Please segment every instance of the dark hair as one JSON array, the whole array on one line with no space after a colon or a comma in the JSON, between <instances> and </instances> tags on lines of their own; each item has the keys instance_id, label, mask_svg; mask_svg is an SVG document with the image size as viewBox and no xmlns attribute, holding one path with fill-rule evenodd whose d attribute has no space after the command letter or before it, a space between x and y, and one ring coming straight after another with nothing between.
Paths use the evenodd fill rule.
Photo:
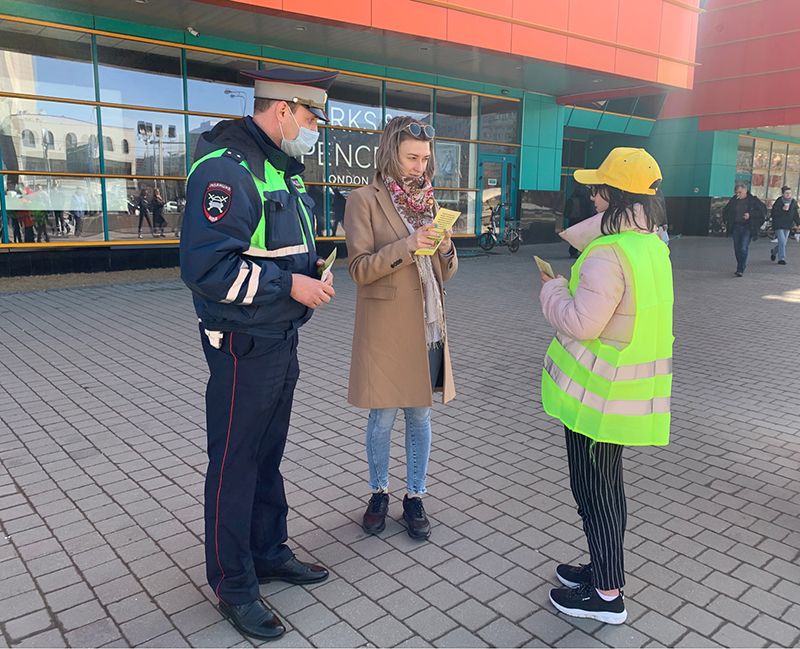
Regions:
<instances>
[{"instance_id":1,"label":"dark hair","mask_svg":"<svg viewBox=\"0 0 800 649\"><path fill-rule=\"evenodd\" d=\"M630 193L608 185L597 185L594 190L610 204L603 215L601 222L601 231L603 235L616 234L620 232L625 222L630 218L639 229L651 232L657 229L664 221L664 208L656 195L647 195ZM644 225L638 222L633 208L636 203L642 204L645 221Z\"/></svg>"},{"instance_id":2,"label":"dark hair","mask_svg":"<svg viewBox=\"0 0 800 649\"><path fill-rule=\"evenodd\" d=\"M421 133L419 137L415 137L407 127L414 122L424 128L426 124L410 116L398 116L391 119L384 128L376 154L376 168L383 178L388 176L400 182L402 177L402 165L399 158L399 148L403 141L416 139L430 144L430 154L424 175L428 181L432 180L436 172L436 167L434 151L434 142Z\"/></svg>"},{"instance_id":3,"label":"dark hair","mask_svg":"<svg viewBox=\"0 0 800 649\"><path fill-rule=\"evenodd\" d=\"M255 98L254 105L254 114L262 113L267 111L273 104L286 100L273 99ZM286 101L290 111L294 113L297 105L293 102Z\"/></svg>"},{"instance_id":4,"label":"dark hair","mask_svg":"<svg viewBox=\"0 0 800 649\"><path fill-rule=\"evenodd\" d=\"M792 188L786 185L781 188L781 193L783 193L787 191L787 190L791 191Z\"/></svg>"}]
</instances>

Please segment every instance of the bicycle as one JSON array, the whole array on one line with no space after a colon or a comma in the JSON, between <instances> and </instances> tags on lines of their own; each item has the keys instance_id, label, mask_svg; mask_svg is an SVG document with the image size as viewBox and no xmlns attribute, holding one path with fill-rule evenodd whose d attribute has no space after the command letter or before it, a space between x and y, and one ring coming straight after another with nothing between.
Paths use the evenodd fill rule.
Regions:
<instances>
[{"instance_id":1,"label":"bicycle","mask_svg":"<svg viewBox=\"0 0 800 649\"><path fill-rule=\"evenodd\" d=\"M502 237L497 236L498 227L497 222L501 208L506 207L510 207L510 204L497 203L494 207L490 207L490 213L489 224L486 231L481 236L479 242L480 247L485 251L489 251L496 245L503 245L508 246L510 253L517 253L522 242L521 228L517 227L506 227Z\"/></svg>"}]
</instances>

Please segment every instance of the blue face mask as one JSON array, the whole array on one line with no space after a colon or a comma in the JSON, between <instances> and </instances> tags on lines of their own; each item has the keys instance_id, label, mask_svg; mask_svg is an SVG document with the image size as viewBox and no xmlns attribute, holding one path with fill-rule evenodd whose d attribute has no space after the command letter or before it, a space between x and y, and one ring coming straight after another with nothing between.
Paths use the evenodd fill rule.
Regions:
<instances>
[{"instance_id":1,"label":"blue face mask","mask_svg":"<svg viewBox=\"0 0 800 649\"><path fill-rule=\"evenodd\" d=\"M319 133L299 125L293 113L290 112L299 130L298 136L292 140L288 140L283 133L282 124L279 124L282 137L280 148L288 155L295 158L307 155L311 153L319 138Z\"/></svg>"}]
</instances>

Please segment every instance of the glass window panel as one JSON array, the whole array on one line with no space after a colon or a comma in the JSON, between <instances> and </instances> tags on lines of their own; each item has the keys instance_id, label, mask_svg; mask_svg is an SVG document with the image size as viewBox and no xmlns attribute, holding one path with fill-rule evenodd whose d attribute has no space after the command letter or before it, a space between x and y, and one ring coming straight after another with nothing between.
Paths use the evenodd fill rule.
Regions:
<instances>
[{"instance_id":1,"label":"glass window panel","mask_svg":"<svg viewBox=\"0 0 800 649\"><path fill-rule=\"evenodd\" d=\"M238 59L218 54L186 50L188 109L210 113L218 113L223 115L240 116L253 113L254 91L252 80L240 75L239 70L258 69L258 62L247 59Z\"/></svg>"},{"instance_id":2,"label":"glass window panel","mask_svg":"<svg viewBox=\"0 0 800 649\"><path fill-rule=\"evenodd\" d=\"M660 113L662 107L666 97L665 93L664 94L651 95L640 96L633 111L633 115L637 117L656 119Z\"/></svg>"},{"instance_id":3,"label":"glass window panel","mask_svg":"<svg viewBox=\"0 0 800 649\"><path fill-rule=\"evenodd\" d=\"M113 152L105 153L105 173L120 174L166 176L186 176L184 122L183 115L135 110L108 108L102 109L103 133L117 143L127 140L129 147L128 153L124 153L121 145L115 147Z\"/></svg>"},{"instance_id":4,"label":"glass window panel","mask_svg":"<svg viewBox=\"0 0 800 649\"><path fill-rule=\"evenodd\" d=\"M329 204L329 220L330 226L328 230L328 236L337 237L345 237L344 224L344 214L346 206L346 200L353 188L332 185L326 187Z\"/></svg>"},{"instance_id":5,"label":"glass window panel","mask_svg":"<svg viewBox=\"0 0 800 649\"><path fill-rule=\"evenodd\" d=\"M101 188L100 179L72 177L58 178L35 174L25 173L18 176L15 188L8 186L5 199L9 224L9 239L10 243L62 242L66 239L96 241L104 241Z\"/></svg>"},{"instance_id":6,"label":"glass window panel","mask_svg":"<svg viewBox=\"0 0 800 649\"><path fill-rule=\"evenodd\" d=\"M787 173L785 179L785 184L791 188L793 193L793 196L797 197L798 193L800 190L800 174L796 173Z\"/></svg>"},{"instance_id":7,"label":"glass window panel","mask_svg":"<svg viewBox=\"0 0 800 649\"><path fill-rule=\"evenodd\" d=\"M780 193L780 187L782 187L784 183L784 173L779 173L771 172L769 175L769 187L770 189L769 194L770 198L773 198L777 190L777 195L781 194ZM775 192L772 188L776 188Z\"/></svg>"},{"instance_id":8,"label":"glass window panel","mask_svg":"<svg viewBox=\"0 0 800 649\"><path fill-rule=\"evenodd\" d=\"M512 155L516 156L519 152L519 148L515 147L495 145L491 145L481 144L480 149L482 153L487 153L507 155Z\"/></svg>"},{"instance_id":9,"label":"glass window panel","mask_svg":"<svg viewBox=\"0 0 800 649\"><path fill-rule=\"evenodd\" d=\"M382 130L382 106L381 102L382 84L380 80L364 78L344 74L340 74L329 91L328 113L331 125L365 129Z\"/></svg>"},{"instance_id":10,"label":"glass window panel","mask_svg":"<svg viewBox=\"0 0 800 649\"><path fill-rule=\"evenodd\" d=\"M609 100L606 106L606 112L608 112L625 115L630 115L632 112L636 101L636 97L626 97L624 98L613 99Z\"/></svg>"},{"instance_id":11,"label":"glass window panel","mask_svg":"<svg viewBox=\"0 0 800 649\"><path fill-rule=\"evenodd\" d=\"M788 147L786 162L786 170L790 172L800 172L800 145L794 144L789 144Z\"/></svg>"},{"instance_id":12,"label":"glass window panel","mask_svg":"<svg viewBox=\"0 0 800 649\"><path fill-rule=\"evenodd\" d=\"M477 181L477 149L478 145L465 142L456 142L444 140L437 138L435 142L435 156L437 164L437 174L434 183L437 187L470 188L475 188Z\"/></svg>"},{"instance_id":13,"label":"glass window panel","mask_svg":"<svg viewBox=\"0 0 800 649\"><path fill-rule=\"evenodd\" d=\"M380 140L380 133L374 133L336 129L328 129L328 182L343 185L366 185L372 182L375 172L375 153Z\"/></svg>"},{"instance_id":14,"label":"glass window panel","mask_svg":"<svg viewBox=\"0 0 800 649\"><path fill-rule=\"evenodd\" d=\"M787 145L784 143L772 142L771 169L777 170L781 170L785 169L786 154L787 150Z\"/></svg>"},{"instance_id":15,"label":"glass window panel","mask_svg":"<svg viewBox=\"0 0 800 649\"><path fill-rule=\"evenodd\" d=\"M445 137L469 140L478 140L478 120L479 100L478 96L437 89L436 96L436 125L437 137Z\"/></svg>"},{"instance_id":16,"label":"glass window panel","mask_svg":"<svg viewBox=\"0 0 800 649\"><path fill-rule=\"evenodd\" d=\"M740 136L738 142L737 161L737 165L743 167L752 167L753 163L753 154L755 142L754 138L749 138Z\"/></svg>"},{"instance_id":17,"label":"glass window panel","mask_svg":"<svg viewBox=\"0 0 800 649\"><path fill-rule=\"evenodd\" d=\"M8 98L0 102L0 146L4 168L10 170L47 171L81 173L100 173L95 107L24 99Z\"/></svg>"},{"instance_id":18,"label":"glass window panel","mask_svg":"<svg viewBox=\"0 0 800 649\"><path fill-rule=\"evenodd\" d=\"M202 134L213 129L219 123L225 118L214 118L202 116L189 115L188 119L189 123L189 147L190 163L195 162L195 153L198 142Z\"/></svg>"},{"instance_id":19,"label":"glass window panel","mask_svg":"<svg viewBox=\"0 0 800 649\"><path fill-rule=\"evenodd\" d=\"M474 235L475 227L475 205L477 192L459 191L451 191L436 188L435 193L435 198L441 207L461 212L461 215L456 222L453 228L453 234Z\"/></svg>"},{"instance_id":20,"label":"glass window panel","mask_svg":"<svg viewBox=\"0 0 800 649\"><path fill-rule=\"evenodd\" d=\"M751 186L750 190L753 195L763 200L766 200L767 188L767 174L764 172L759 172L757 171L753 173L751 181Z\"/></svg>"},{"instance_id":21,"label":"glass window panel","mask_svg":"<svg viewBox=\"0 0 800 649\"><path fill-rule=\"evenodd\" d=\"M138 240L140 231L143 239L176 239L176 231L180 228L185 200L185 182L181 180L148 180L108 178L106 182L109 240ZM161 214L163 221L156 224L152 210L152 200L157 187L165 201ZM148 209L146 213L141 213L139 207L139 197L144 188Z\"/></svg>"},{"instance_id":22,"label":"glass window panel","mask_svg":"<svg viewBox=\"0 0 800 649\"><path fill-rule=\"evenodd\" d=\"M770 164L770 142L765 140L756 140L755 143L754 160L753 164L754 168L764 169L768 169Z\"/></svg>"},{"instance_id":23,"label":"glass window panel","mask_svg":"<svg viewBox=\"0 0 800 649\"><path fill-rule=\"evenodd\" d=\"M481 97L481 107L480 140L488 142L511 143L518 143L518 118L519 102L485 97Z\"/></svg>"},{"instance_id":24,"label":"glass window panel","mask_svg":"<svg viewBox=\"0 0 800 649\"><path fill-rule=\"evenodd\" d=\"M597 101L576 102L574 105L580 108L585 108L597 111L603 112L607 103L607 100L599 100Z\"/></svg>"},{"instance_id":25,"label":"glass window panel","mask_svg":"<svg viewBox=\"0 0 800 649\"><path fill-rule=\"evenodd\" d=\"M0 91L94 101L95 97L94 80L92 65L91 35L72 31L0 20Z\"/></svg>"},{"instance_id":26,"label":"glass window panel","mask_svg":"<svg viewBox=\"0 0 800 649\"><path fill-rule=\"evenodd\" d=\"M183 91L180 49L118 38L97 36L97 44L100 90L101 101L118 104L177 109L183 109Z\"/></svg>"},{"instance_id":27,"label":"glass window panel","mask_svg":"<svg viewBox=\"0 0 800 649\"><path fill-rule=\"evenodd\" d=\"M315 232L315 237L324 237L328 236L328 228L326 198L327 186L320 184L310 184L306 182L306 193L314 200L315 205L312 211L314 216Z\"/></svg>"},{"instance_id":28,"label":"glass window panel","mask_svg":"<svg viewBox=\"0 0 800 649\"><path fill-rule=\"evenodd\" d=\"M433 89L394 82L386 81L386 117L387 123L393 116L408 115L432 125L433 97Z\"/></svg>"}]
</instances>

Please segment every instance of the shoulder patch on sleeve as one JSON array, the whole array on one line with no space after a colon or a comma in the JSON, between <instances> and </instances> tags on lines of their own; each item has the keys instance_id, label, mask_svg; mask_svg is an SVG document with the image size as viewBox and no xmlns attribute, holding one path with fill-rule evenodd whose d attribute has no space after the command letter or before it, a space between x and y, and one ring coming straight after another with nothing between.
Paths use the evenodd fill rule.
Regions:
<instances>
[{"instance_id":1,"label":"shoulder patch on sleeve","mask_svg":"<svg viewBox=\"0 0 800 649\"><path fill-rule=\"evenodd\" d=\"M203 207L205 216L211 223L215 223L222 219L228 212L232 195L232 189L230 185L217 181L208 183L203 200Z\"/></svg>"}]
</instances>

